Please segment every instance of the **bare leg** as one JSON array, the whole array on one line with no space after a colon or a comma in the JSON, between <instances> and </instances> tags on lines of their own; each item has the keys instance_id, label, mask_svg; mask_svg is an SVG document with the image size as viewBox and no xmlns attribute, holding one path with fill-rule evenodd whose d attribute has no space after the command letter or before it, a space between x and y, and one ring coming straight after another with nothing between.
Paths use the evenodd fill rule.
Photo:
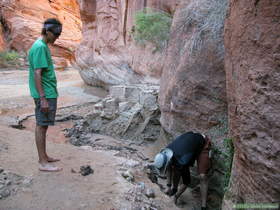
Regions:
<instances>
[{"instance_id":1,"label":"bare leg","mask_svg":"<svg viewBox=\"0 0 280 210\"><path fill-rule=\"evenodd\" d=\"M37 125L36 127L35 134L35 138L38 154L39 158L39 162L40 166L39 165L39 170L46 171L60 171L61 169L52 165L48 164L49 160L49 158L46 153L46 135L48 127L49 126L41 126Z\"/></svg>"},{"instance_id":2,"label":"bare leg","mask_svg":"<svg viewBox=\"0 0 280 210\"><path fill-rule=\"evenodd\" d=\"M181 174L179 170L176 170L174 167L173 171L173 175L172 180L173 178L173 184L172 188L174 189L178 189L179 182L181 177Z\"/></svg>"},{"instance_id":3,"label":"bare leg","mask_svg":"<svg viewBox=\"0 0 280 210\"><path fill-rule=\"evenodd\" d=\"M206 174L201 174L199 175L200 181L200 187L201 195L202 203L202 207L206 207L207 198L208 184L208 180Z\"/></svg>"},{"instance_id":4,"label":"bare leg","mask_svg":"<svg viewBox=\"0 0 280 210\"><path fill-rule=\"evenodd\" d=\"M178 190L179 180L180 182L181 175L180 171L174 168L173 171L173 176L172 178L173 182L172 189L170 195L171 196L175 195L174 196L174 202L177 206L177 201L180 196L181 195L178 195L176 194Z\"/></svg>"},{"instance_id":5,"label":"bare leg","mask_svg":"<svg viewBox=\"0 0 280 210\"><path fill-rule=\"evenodd\" d=\"M46 152L46 134L48 127L49 126L41 126L37 125L36 127L35 134L35 139L38 153L39 159L39 163L46 163L48 162L47 157L48 159Z\"/></svg>"},{"instance_id":6,"label":"bare leg","mask_svg":"<svg viewBox=\"0 0 280 210\"><path fill-rule=\"evenodd\" d=\"M174 203L177 204L177 201L180 196L184 193L187 188L187 186L190 182L190 174L189 167L185 167L185 168L179 171L178 171L174 173L178 173L177 176L182 177L183 183L184 184L181 184L179 189L177 193L175 194L174 199ZM174 180L174 185L178 186L179 182L180 179L176 180Z\"/></svg>"}]
</instances>

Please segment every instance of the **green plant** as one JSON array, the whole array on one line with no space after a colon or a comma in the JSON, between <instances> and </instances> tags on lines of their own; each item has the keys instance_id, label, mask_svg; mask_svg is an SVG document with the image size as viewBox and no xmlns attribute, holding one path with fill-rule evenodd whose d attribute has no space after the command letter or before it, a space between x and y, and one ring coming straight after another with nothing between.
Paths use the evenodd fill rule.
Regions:
<instances>
[{"instance_id":1,"label":"green plant","mask_svg":"<svg viewBox=\"0 0 280 210\"><path fill-rule=\"evenodd\" d=\"M232 164L234 153L234 149L233 140L230 138L226 139L224 139L224 146L226 150L225 152L222 152L222 156L223 156L225 161L224 162L224 168L225 172L224 177L224 184L223 182L224 188L224 192L226 192L229 186L229 183L231 174Z\"/></svg>"},{"instance_id":2,"label":"green plant","mask_svg":"<svg viewBox=\"0 0 280 210\"><path fill-rule=\"evenodd\" d=\"M6 60L7 61L13 61L17 60L20 56L19 55L16 51L3 51L5 52L0 52L0 57Z\"/></svg>"},{"instance_id":3,"label":"green plant","mask_svg":"<svg viewBox=\"0 0 280 210\"><path fill-rule=\"evenodd\" d=\"M209 128L208 134L214 138L219 138L227 135L228 131L228 119L226 114L224 113L216 116L215 115L215 119L219 121L218 125L214 126L210 129Z\"/></svg>"},{"instance_id":4,"label":"green plant","mask_svg":"<svg viewBox=\"0 0 280 210\"><path fill-rule=\"evenodd\" d=\"M156 47L157 49L161 49L167 46L167 43L169 39L170 29L172 21L172 16L166 13L161 11L157 11L155 12L150 9L145 9L142 11L140 11L136 13L135 20L135 25L133 33L133 36L136 42L140 44L144 44L147 42L153 43Z\"/></svg>"},{"instance_id":5,"label":"green plant","mask_svg":"<svg viewBox=\"0 0 280 210\"><path fill-rule=\"evenodd\" d=\"M0 52L0 64L4 66L11 65L15 65L17 64L20 57L20 56L17 52L12 50L13 51L6 51Z\"/></svg>"},{"instance_id":6,"label":"green plant","mask_svg":"<svg viewBox=\"0 0 280 210\"><path fill-rule=\"evenodd\" d=\"M229 187L230 183L231 172L233 159L234 153L234 148L233 141L231 138L227 138L223 140L223 144L222 148L218 147L214 145L212 146L213 158L212 160L215 168L219 170L222 174L219 179L220 185L220 191L223 195L224 194L226 193Z\"/></svg>"}]
</instances>

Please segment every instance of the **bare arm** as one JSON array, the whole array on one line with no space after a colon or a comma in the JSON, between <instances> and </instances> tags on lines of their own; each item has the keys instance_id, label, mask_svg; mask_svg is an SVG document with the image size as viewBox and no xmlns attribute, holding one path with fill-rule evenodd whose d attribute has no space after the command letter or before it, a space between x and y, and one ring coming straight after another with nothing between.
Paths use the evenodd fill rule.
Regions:
<instances>
[{"instance_id":1,"label":"bare arm","mask_svg":"<svg viewBox=\"0 0 280 210\"><path fill-rule=\"evenodd\" d=\"M167 184L170 188L171 187L172 175L172 168L170 164L169 165L167 168Z\"/></svg>"},{"instance_id":2,"label":"bare arm","mask_svg":"<svg viewBox=\"0 0 280 210\"><path fill-rule=\"evenodd\" d=\"M165 191L164 190L165 194L170 195L171 189L172 182L171 184L172 178L172 169L170 165L167 167L166 175L167 173L167 187Z\"/></svg>"},{"instance_id":3,"label":"bare arm","mask_svg":"<svg viewBox=\"0 0 280 210\"><path fill-rule=\"evenodd\" d=\"M34 74L35 78L35 82L36 88L40 96L41 110L43 112L48 112L49 106L47 100L46 100L44 91L42 85L42 73L43 69L36 69Z\"/></svg>"},{"instance_id":4,"label":"bare arm","mask_svg":"<svg viewBox=\"0 0 280 210\"><path fill-rule=\"evenodd\" d=\"M180 179L180 176L183 180L183 184L180 185L178 190L174 191L174 203L177 204L177 201L180 196L184 193L187 187L187 184L184 184L184 179L189 176L190 176L189 172L189 168L185 168L181 170L176 170L175 172L176 176L175 174L173 182L174 184L174 188L177 189ZM188 173L184 173L184 171L186 172Z\"/></svg>"}]
</instances>

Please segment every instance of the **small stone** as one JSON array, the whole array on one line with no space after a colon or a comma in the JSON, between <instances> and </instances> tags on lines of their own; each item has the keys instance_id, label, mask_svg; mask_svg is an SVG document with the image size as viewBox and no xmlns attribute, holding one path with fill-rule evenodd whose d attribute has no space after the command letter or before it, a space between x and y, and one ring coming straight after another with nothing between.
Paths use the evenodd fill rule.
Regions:
<instances>
[{"instance_id":1,"label":"small stone","mask_svg":"<svg viewBox=\"0 0 280 210\"><path fill-rule=\"evenodd\" d=\"M11 185L12 181L11 183L11 180L6 180L5 185L7 186Z\"/></svg>"},{"instance_id":2,"label":"small stone","mask_svg":"<svg viewBox=\"0 0 280 210\"><path fill-rule=\"evenodd\" d=\"M143 202L143 197L139 195L136 195L134 198L134 202Z\"/></svg>"},{"instance_id":3,"label":"small stone","mask_svg":"<svg viewBox=\"0 0 280 210\"><path fill-rule=\"evenodd\" d=\"M145 188L145 183L141 182L139 182L138 184L137 182L137 187L143 192Z\"/></svg>"},{"instance_id":4,"label":"small stone","mask_svg":"<svg viewBox=\"0 0 280 210\"><path fill-rule=\"evenodd\" d=\"M8 197L10 195L10 191L7 189L6 189L1 192L0 193L1 196L4 197Z\"/></svg>"},{"instance_id":5,"label":"small stone","mask_svg":"<svg viewBox=\"0 0 280 210\"><path fill-rule=\"evenodd\" d=\"M100 103L95 104L94 107L96 110L102 110L104 106L103 107L103 103L100 102Z\"/></svg>"},{"instance_id":6,"label":"small stone","mask_svg":"<svg viewBox=\"0 0 280 210\"><path fill-rule=\"evenodd\" d=\"M15 193L20 189L15 187L11 190L13 194L14 193Z\"/></svg>"},{"instance_id":7,"label":"small stone","mask_svg":"<svg viewBox=\"0 0 280 210\"><path fill-rule=\"evenodd\" d=\"M132 103L130 102L126 102L128 101L119 103L119 112L121 113L127 111L130 107L131 109Z\"/></svg>"},{"instance_id":8,"label":"small stone","mask_svg":"<svg viewBox=\"0 0 280 210\"><path fill-rule=\"evenodd\" d=\"M122 173L121 175L127 180L130 181L134 181L134 177L131 172L132 171L127 170L127 171Z\"/></svg>"},{"instance_id":9,"label":"small stone","mask_svg":"<svg viewBox=\"0 0 280 210\"><path fill-rule=\"evenodd\" d=\"M75 169L71 168L71 173L77 173L77 171Z\"/></svg>"},{"instance_id":10,"label":"small stone","mask_svg":"<svg viewBox=\"0 0 280 210\"><path fill-rule=\"evenodd\" d=\"M153 189L147 189L145 193L145 195L149 198L155 198L155 193Z\"/></svg>"},{"instance_id":11,"label":"small stone","mask_svg":"<svg viewBox=\"0 0 280 210\"><path fill-rule=\"evenodd\" d=\"M31 177L27 177L23 180L22 184L23 182L23 185L28 186L31 184L33 179Z\"/></svg>"},{"instance_id":12,"label":"small stone","mask_svg":"<svg viewBox=\"0 0 280 210\"><path fill-rule=\"evenodd\" d=\"M88 151L92 150L92 147L90 146L80 146L79 148L83 150L90 150Z\"/></svg>"},{"instance_id":13,"label":"small stone","mask_svg":"<svg viewBox=\"0 0 280 210\"><path fill-rule=\"evenodd\" d=\"M83 203L84 204L80 204L80 206L82 209L86 209L84 208L88 207L88 205Z\"/></svg>"},{"instance_id":14,"label":"small stone","mask_svg":"<svg viewBox=\"0 0 280 210\"><path fill-rule=\"evenodd\" d=\"M127 167L128 168L133 168L141 164L137 161L131 160L125 160L123 163L123 165Z\"/></svg>"},{"instance_id":15,"label":"small stone","mask_svg":"<svg viewBox=\"0 0 280 210\"><path fill-rule=\"evenodd\" d=\"M3 168L0 168L0 173L1 173L5 170Z\"/></svg>"},{"instance_id":16,"label":"small stone","mask_svg":"<svg viewBox=\"0 0 280 210\"><path fill-rule=\"evenodd\" d=\"M22 188L22 191L25 192L32 192L32 189L28 188L24 188L26 187Z\"/></svg>"},{"instance_id":17,"label":"small stone","mask_svg":"<svg viewBox=\"0 0 280 210\"><path fill-rule=\"evenodd\" d=\"M90 174L93 174L94 172L92 168L88 165L84 165L86 166L81 166L80 168L80 172L82 176L86 176Z\"/></svg>"},{"instance_id":18,"label":"small stone","mask_svg":"<svg viewBox=\"0 0 280 210\"><path fill-rule=\"evenodd\" d=\"M132 177L127 177L126 180L130 182L133 182L134 180L134 178Z\"/></svg>"}]
</instances>

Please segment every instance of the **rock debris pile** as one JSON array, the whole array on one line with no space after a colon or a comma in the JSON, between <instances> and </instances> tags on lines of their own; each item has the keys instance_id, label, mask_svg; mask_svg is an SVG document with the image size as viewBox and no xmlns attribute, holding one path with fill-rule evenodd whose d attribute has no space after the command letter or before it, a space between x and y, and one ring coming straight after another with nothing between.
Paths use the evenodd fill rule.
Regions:
<instances>
[{"instance_id":1,"label":"rock debris pile","mask_svg":"<svg viewBox=\"0 0 280 210\"><path fill-rule=\"evenodd\" d=\"M26 190L28 186L30 186L32 183L32 178L30 177L24 177L5 170L1 168L0 169L0 199L3 199L9 196L14 194L19 190Z\"/></svg>"},{"instance_id":2,"label":"rock debris pile","mask_svg":"<svg viewBox=\"0 0 280 210\"><path fill-rule=\"evenodd\" d=\"M109 96L93 106L93 110L89 113L81 120L77 120L73 128L66 131L66 136L70 138L70 142L74 145L78 146L85 145L92 145L92 134L100 134L110 136L119 139L129 140L139 144L143 143L145 141L155 141L158 137L160 133L160 124L159 120L160 114L159 108L157 102L158 90L158 86L150 86L137 85L133 86L115 86L111 87Z\"/></svg>"}]
</instances>

